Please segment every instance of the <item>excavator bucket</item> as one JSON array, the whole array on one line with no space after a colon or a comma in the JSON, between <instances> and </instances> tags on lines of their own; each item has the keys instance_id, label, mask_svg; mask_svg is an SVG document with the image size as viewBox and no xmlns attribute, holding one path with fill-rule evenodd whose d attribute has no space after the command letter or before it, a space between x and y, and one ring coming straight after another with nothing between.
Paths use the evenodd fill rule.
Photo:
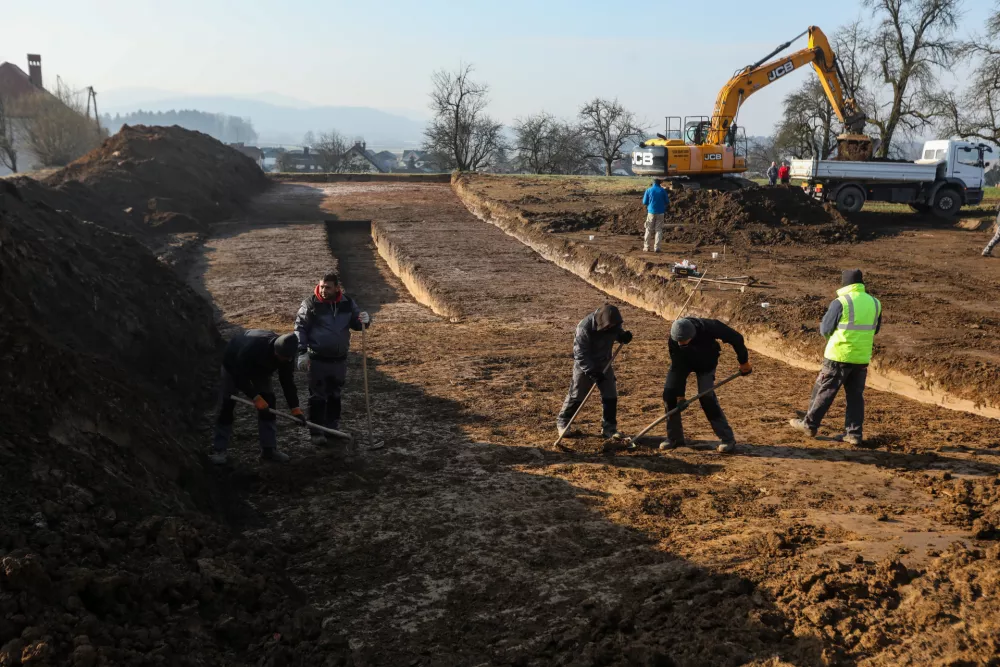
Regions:
<instances>
[{"instance_id":1,"label":"excavator bucket","mask_svg":"<svg viewBox=\"0 0 1000 667\"><path fill-rule=\"evenodd\" d=\"M859 134L842 134L837 137L837 143L838 147L836 160L847 161L868 161L872 159L873 153L873 142L870 136Z\"/></svg>"}]
</instances>

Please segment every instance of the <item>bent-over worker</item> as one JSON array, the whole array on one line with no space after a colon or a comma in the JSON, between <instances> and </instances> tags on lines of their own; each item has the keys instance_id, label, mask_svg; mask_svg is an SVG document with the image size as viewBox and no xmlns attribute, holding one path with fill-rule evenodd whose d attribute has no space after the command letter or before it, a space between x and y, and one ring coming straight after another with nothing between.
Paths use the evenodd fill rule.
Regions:
<instances>
[{"instance_id":1,"label":"bent-over worker","mask_svg":"<svg viewBox=\"0 0 1000 667\"><path fill-rule=\"evenodd\" d=\"M232 433L235 402L229 397L238 390L252 400L257 408L258 430L262 458L283 463L289 460L288 455L277 450L277 437L276 416L268 409L276 405L276 397L272 388L272 375L277 370L280 385L292 414L304 421L294 381L294 359L298 344L295 334L279 335L272 331L251 329L238 334L229 341L224 352L221 374L221 406L213 438L213 452L209 457L212 463L220 465L226 463L228 443Z\"/></svg>"},{"instance_id":2,"label":"bent-over worker","mask_svg":"<svg viewBox=\"0 0 1000 667\"><path fill-rule=\"evenodd\" d=\"M352 330L359 331L371 325L371 319L368 313L360 310L356 302L341 289L339 274L329 271L315 287L312 295L303 300L295 319L295 331L298 338L298 368L308 372L309 384L309 421L333 429L338 429L341 416L341 396L347 374L347 362ZM326 444L326 435L315 430L312 436L312 445L321 446Z\"/></svg>"},{"instance_id":3,"label":"bent-over worker","mask_svg":"<svg viewBox=\"0 0 1000 667\"><path fill-rule=\"evenodd\" d=\"M662 185L662 179L656 178L648 189L644 192L643 203L647 208L647 215L645 225L645 231L643 251L647 253L652 245L653 252L658 252L662 240L664 219L669 207L669 195Z\"/></svg>"},{"instance_id":4,"label":"bent-over worker","mask_svg":"<svg viewBox=\"0 0 1000 667\"><path fill-rule=\"evenodd\" d=\"M696 374L698 393L711 389L715 384L716 369L721 352L720 340L732 346L736 354L740 372L746 376L752 372L748 351L742 335L719 320L703 318L680 318L672 323L668 345L671 363L667 373L663 393L666 411L673 410L684 397L687 379L691 373ZM721 442L717 449L723 453L733 453L736 448L735 436L713 390L700 398L700 404L714 432ZM660 444L660 450L672 449L685 444L681 413L677 412L667 418L667 439Z\"/></svg>"},{"instance_id":5,"label":"bent-over worker","mask_svg":"<svg viewBox=\"0 0 1000 667\"><path fill-rule=\"evenodd\" d=\"M789 423L794 428L814 436L841 386L844 387L846 399L845 428L844 442L856 446L863 443L864 393L868 366L872 356L874 337L880 330L882 313L881 302L866 292L861 270L853 269L842 272L842 288L837 291L837 298L832 301L821 322L820 332L827 340L823 365L812 390L808 411L803 419L792 419Z\"/></svg>"},{"instance_id":6,"label":"bent-over worker","mask_svg":"<svg viewBox=\"0 0 1000 667\"><path fill-rule=\"evenodd\" d=\"M573 351L574 359L571 386L557 419L557 430L562 434L594 384L598 386L602 401L602 436L607 439L617 439L622 437L617 428L617 389L614 368L608 365L611 359L614 342L628 344L633 338L632 333L623 329L623 319L618 308L606 303L583 319L576 328Z\"/></svg>"}]
</instances>

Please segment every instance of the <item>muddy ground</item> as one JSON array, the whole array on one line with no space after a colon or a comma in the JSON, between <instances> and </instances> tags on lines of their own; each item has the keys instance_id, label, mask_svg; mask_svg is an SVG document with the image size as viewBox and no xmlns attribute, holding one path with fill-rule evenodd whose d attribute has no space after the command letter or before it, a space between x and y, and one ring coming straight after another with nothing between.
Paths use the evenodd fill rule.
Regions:
<instances>
[{"instance_id":1,"label":"muddy ground","mask_svg":"<svg viewBox=\"0 0 1000 667\"><path fill-rule=\"evenodd\" d=\"M671 264L687 258L713 278L746 275L774 286L743 291L731 285L706 284L692 305L723 314L737 324L775 334L799 353L819 357L823 343L817 325L839 285L842 268L862 268L868 289L884 302L883 328L876 342L875 364L977 405L1000 406L1000 325L993 292L1000 275L1000 263L978 255L992 234L991 220L1000 201L990 200L960 216L960 220L980 220L982 230L973 231L926 216L865 211L842 222L829 218L838 214L814 203L815 218L810 224L787 188L762 189L740 208L733 194L684 193L667 223L682 228L669 228L660 254L644 253L637 220L644 219L640 187L614 184L613 179L573 179L476 176L463 181L463 187L474 196L525 213L528 226L548 233L549 243L562 243L619 258L640 274L669 276ZM720 238L715 232L721 218L743 221L747 212L773 235L787 235L776 242L758 243L743 228ZM575 214L591 228L563 233L534 221L554 213L569 221ZM830 244L830 224L857 227L857 233ZM760 199L771 198L780 210L790 211L785 219L762 210ZM691 205L716 195L720 201L704 208ZM801 236L803 229L814 229L806 238ZM622 210L630 211L623 224Z\"/></svg>"},{"instance_id":2,"label":"muddy ground","mask_svg":"<svg viewBox=\"0 0 1000 667\"><path fill-rule=\"evenodd\" d=\"M217 229L191 273L192 284L213 299L222 328L262 326L289 330L296 306L327 267L339 261L347 289L375 318L367 343L376 439L387 445L379 451L317 450L290 427L280 430L281 445L295 458L288 466L263 465L255 458L253 425L245 414L238 422L235 465L213 472L219 484L237 484L268 521L244 533L250 543L271 544L289 554L285 571L319 613L322 628L307 641L279 634L258 646L262 664L445 665L985 665L996 659L1000 554L996 539L1000 425L994 420L917 403L896 395L870 391L866 434L880 449L855 451L835 440L844 405L838 400L819 439L806 439L784 425L807 400L813 375L755 354L755 373L728 385L719 395L743 447L734 457L716 454L709 426L696 407L684 416L692 446L662 455L651 440L636 453L604 452L596 403L585 410L580 425L588 435L554 451L554 418L569 382L573 327L607 297L469 213L447 185L346 183L279 186L260 199L247 220ZM618 361L621 429L633 433L660 413L667 323L644 311L619 303L635 339ZM765 266L784 283L827 297L838 262L781 248ZM919 233L935 234L938 251L955 258L979 240L937 229L883 236L881 242L931 246ZM355 340L343 426L362 433L364 406ZM867 266L879 291L912 289ZM823 276L821 283L791 280L801 261ZM719 374L735 370L733 354L725 351ZM383 258L369 235L373 226Z\"/></svg>"}]
</instances>

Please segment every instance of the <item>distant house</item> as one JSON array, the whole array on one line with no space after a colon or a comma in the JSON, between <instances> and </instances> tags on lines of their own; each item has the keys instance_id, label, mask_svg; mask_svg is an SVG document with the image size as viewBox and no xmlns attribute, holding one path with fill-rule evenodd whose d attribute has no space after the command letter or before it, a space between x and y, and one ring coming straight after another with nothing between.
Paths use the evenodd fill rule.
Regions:
<instances>
[{"instance_id":1,"label":"distant house","mask_svg":"<svg viewBox=\"0 0 1000 667\"><path fill-rule=\"evenodd\" d=\"M228 144L229 146L246 155L255 161L262 170L264 169L264 151L256 146L247 146L242 142Z\"/></svg>"},{"instance_id":2,"label":"distant house","mask_svg":"<svg viewBox=\"0 0 1000 667\"><path fill-rule=\"evenodd\" d=\"M285 151L279 154L276 160L279 171L313 172L318 172L325 171L318 156L314 153L310 152L310 148L307 146L300 149L294 149Z\"/></svg>"},{"instance_id":3,"label":"distant house","mask_svg":"<svg viewBox=\"0 0 1000 667\"><path fill-rule=\"evenodd\" d=\"M404 152L400 161L401 165L392 170L398 173L432 173L440 171L440 168L430 152L417 150L409 150Z\"/></svg>"},{"instance_id":4,"label":"distant house","mask_svg":"<svg viewBox=\"0 0 1000 667\"><path fill-rule=\"evenodd\" d=\"M36 94L52 95L43 88L41 61L41 56L29 53L28 58L28 75L16 65L9 62L0 63L0 98L3 102L10 121L13 142L17 153L17 172L31 171L40 167L37 157L30 151L23 139L21 128L25 118L20 116L22 105L18 103ZM11 170L0 163L0 176L10 174Z\"/></svg>"},{"instance_id":5,"label":"distant house","mask_svg":"<svg viewBox=\"0 0 1000 667\"><path fill-rule=\"evenodd\" d=\"M360 141L356 143L344 154L339 171L344 172L371 173L383 173L387 171L374 160L371 151L366 150L365 142Z\"/></svg>"},{"instance_id":6,"label":"distant house","mask_svg":"<svg viewBox=\"0 0 1000 667\"><path fill-rule=\"evenodd\" d=\"M399 162L399 156L396 154L389 151L382 151L371 156L374 162L379 165L385 172L389 172L398 166Z\"/></svg>"}]
</instances>

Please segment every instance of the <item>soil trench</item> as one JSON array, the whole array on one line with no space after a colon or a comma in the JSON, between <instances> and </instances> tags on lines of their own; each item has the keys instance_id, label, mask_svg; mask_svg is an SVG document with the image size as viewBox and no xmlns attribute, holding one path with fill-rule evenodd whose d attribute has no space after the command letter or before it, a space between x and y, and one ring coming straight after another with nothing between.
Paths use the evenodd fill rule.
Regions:
<instances>
[{"instance_id":1,"label":"soil trench","mask_svg":"<svg viewBox=\"0 0 1000 667\"><path fill-rule=\"evenodd\" d=\"M239 415L233 451L240 453L235 468L218 472L245 480L251 503L273 520L247 537L277 545L288 553L287 572L322 616L321 639L289 648L278 639L267 650L315 664L335 646L356 665L813 664L921 664L948 659L980 660L993 654L984 616L966 615L976 598L949 592L959 578L978 576L996 547L976 549L972 537L989 535L1000 431L994 421L870 390L866 435L883 450L855 451L834 440L844 404L836 403L818 440L803 438L785 424L807 400L813 375L766 358L755 358L755 372L720 391L720 399L744 448L739 456L718 456L709 425L695 405L684 418L691 445L665 455L647 446L632 454L605 453L599 433L599 402L585 409L579 424L587 436L566 441L568 451L553 451L554 419L570 379L573 330L579 320L607 299L616 302L635 337L617 363L621 430L635 432L662 412L666 325L659 317L609 297L468 212L447 184L278 184L255 203L246 220L217 228L191 278L212 299L225 326L290 329L296 308L325 270L338 263L347 292L376 317L367 342L376 439L387 444L379 451L313 448L302 433L282 425L278 438L294 462L281 468L258 463L252 419ZM353 345L342 428L363 433L359 345ZM966 617L982 638L956 646L935 615ZM724 350L720 377L736 368L732 350Z\"/></svg>"}]
</instances>

